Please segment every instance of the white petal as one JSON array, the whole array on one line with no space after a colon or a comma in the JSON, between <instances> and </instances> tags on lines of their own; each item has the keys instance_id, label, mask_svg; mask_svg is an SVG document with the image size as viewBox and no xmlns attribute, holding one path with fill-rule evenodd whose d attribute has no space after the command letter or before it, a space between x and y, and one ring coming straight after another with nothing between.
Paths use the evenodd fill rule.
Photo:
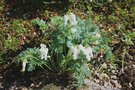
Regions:
<instances>
[{"instance_id":1,"label":"white petal","mask_svg":"<svg viewBox=\"0 0 135 90\"><path fill-rule=\"evenodd\" d=\"M41 57L41 59L43 59L47 60L48 56L47 56L49 49L45 47L47 46L44 44L40 44L40 48L41 47L39 51L40 51Z\"/></svg>"},{"instance_id":2,"label":"white petal","mask_svg":"<svg viewBox=\"0 0 135 90\"><path fill-rule=\"evenodd\" d=\"M24 72L26 68L26 62L23 61L22 66L22 71Z\"/></svg>"},{"instance_id":3,"label":"white petal","mask_svg":"<svg viewBox=\"0 0 135 90\"><path fill-rule=\"evenodd\" d=\"M78 46L72 46L71 49L71 51L73 55L73 59L76 60L77 59L80 52L80 50L76 47Z\"/></svg>"},{"instance_id":4,"label":"white petal","mask_svg":"<svg viewBox=\"0 0 135 90\"><path fill-rule=\"evenodd\" d=\"M64 15L64 24L66 25L69 19L69 16L68 15Z\"/></svg>"},{"instance_id":5,"label":"white petal","mask_svg":"<svg viewBox=\"0 0 135 90\"><path fill-rule=\"evenodd\" d=\"M75 14L71 13L70 13L69 17L69 21L71 24L72 25L76 25L77 23Z\"/></svg>"},{"instance_id":6,"label":"white petal","mask_svg":"<svg viewBox=\"0 0 135 90\"><path fill-rule=\"evenodd\" d=\"M93 57L92 48L90 47L88 47L88 49L90 57Z\"/></svg>"},{"instance_id":7,"label":"white petal","mask_svg":"<svg viewBox=\"0 0 135 90\"><path fill-rule=\"evenodd\" d=\"M85 49L82 45L81 43L78 47L83 53Z\"/></svg>"},{"instance_id":8,"label":"white petal","mask_svg":"<svg viewBox=\"0 0 135 90\"><path fill-rule=\"evenodd\" d=\"M86 58L89 62L91 59L91 58L89 54L88 53L84 54L86 55Z\"/></svg>"},{"instance_id":9,"label":"white petal","mask_svg":"<svg viewBox=\"0 0 135 90\"><path fill-rule=\"evenodd\" d=\"M91 59L92 56L93 58L92 49L91 47L86 47L88 48L82 48L81 51L86 55L86 59L89 60Z\"/></svg>"}]
</instances>

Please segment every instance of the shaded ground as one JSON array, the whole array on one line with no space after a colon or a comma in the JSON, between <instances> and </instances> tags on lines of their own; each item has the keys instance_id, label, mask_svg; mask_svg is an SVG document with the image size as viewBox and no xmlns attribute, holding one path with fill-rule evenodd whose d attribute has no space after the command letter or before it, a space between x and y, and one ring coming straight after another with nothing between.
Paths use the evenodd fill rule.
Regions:
<instances>
[{"instance_id":1,"label":"shaded ground","mask_svg":"<svg viewBox=\"0 0 135 90\"><path fill-rule=\"evenodd\" d=\"M75 80L66 74L58 75L52 74L48 74L48 75L44 72L41 70L40 69L32 72L31 73L27 72L21 72L19 71L21 70L14 65L10 65L12 66L8 67L4 70L0 72L1 73L0 78L0 89L3 90L120 90L116 88L116 89L110 86L102 86L91 81L92 80L87 80L86 78L85 83L81 88L78 89L75 87L74 86L75 83L74 82Z\"/></svg>"},{"instance_id":2,"label":"shaded ground","mask_svg":"<svg viewBox=\"0 0 135 90\"><path fill-rule=\"evenodd\" d=\"M70 89L74 88L75 87L71 86L68 85L72 85L73 81L74 81L73 78L70 77L66 74L56 75L58 74L47 74L43 71L39 69L36 70L30 73L31 72L21 72L19 68L15 68L17 67L14 65L12 65L8 67L4 70L0 72L1 73L0 78L0 88L4 90L16 90L14 89L18 90L22 89L24 87L34 89L32 88L36 89L40 89L44 87L44 86L49 84L53 84L59 87L63 88L64 87L66 88L70 87Z\"/></svg>"},{"instance_id":3,"label":"shaded ground","mask_svg":"<svg viewBox=\"0 0 135 90\"><path fill-rule=\"evenodd\" d=\"M6 14L9 18L24 19L29 19L36 18L38 14L38 18L39 16L39 15L43 13L47 10L54 12L54 11L57 12L62 13L67 11L68 9L69 3L67 3L68 0L63 1L65 2L61 1L63 2L59 2L55 1L57 2L52 2L49 0L33 0L35 1L31 0L6 0L7 7L7 11Z\"/></svg>"}]
</instances>

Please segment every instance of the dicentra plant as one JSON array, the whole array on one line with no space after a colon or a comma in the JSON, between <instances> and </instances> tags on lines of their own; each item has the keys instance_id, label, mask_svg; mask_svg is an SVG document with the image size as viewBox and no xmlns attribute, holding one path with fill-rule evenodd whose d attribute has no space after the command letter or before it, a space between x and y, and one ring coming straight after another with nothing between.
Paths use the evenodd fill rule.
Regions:
<instances>
[{"instance_id":1,"label":"dicentra plant","mask_svg":"<svg viewBox=\"0 0 135 90\"><path fill-rule=\"evenodd\" d=\"M47 23L45 23L45 21L37 19L38 20L31 21L34 22L34 25L38 25L42 32L42 35L46 38L47 38L49 42L45 43L41 42L40 47L36 48L29 48L18 55L17 59L17 62L22 63L22 69L23 73L26 70L31 71L35 69L37 68L35 67L40 67L47 71L49 73L53 73L58 74L65 73L65 72L75 77L77 81L77 85L80 86L84 83L84 78L89 77L90 77L89 61L95 59L95 56L101 51L102 51L105 57L103 58L108 60L112 57L111 49L108 45L109 40L106 36L106 33L104 32L101 33L98 27L93 23L91 19L85 21L77 17L72 13L68 13L68 14L61 17L62 16L56 16L51 18L51 22ZM45 29L44 26L49 28Z\"/></svg>"}]
</instances>

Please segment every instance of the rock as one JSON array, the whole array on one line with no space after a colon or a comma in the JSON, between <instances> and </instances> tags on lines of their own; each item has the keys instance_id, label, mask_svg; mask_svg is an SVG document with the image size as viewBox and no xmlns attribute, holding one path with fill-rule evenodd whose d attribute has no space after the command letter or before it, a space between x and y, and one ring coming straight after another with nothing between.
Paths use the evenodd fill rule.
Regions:
<instances>
[{"instance_id":1,"label":"rock","mask_svg":"<svg viewBox=\"0 0 135 90\"><path fill-rule=\"evenodd\" d=\"M86 78L85 83L86 87L87 85L86 89L79 89L82 90L120 90L120 89L109 87L111 86L102 86L91 81L92 80L87 80Z\"/></svg>"}]
</instances>

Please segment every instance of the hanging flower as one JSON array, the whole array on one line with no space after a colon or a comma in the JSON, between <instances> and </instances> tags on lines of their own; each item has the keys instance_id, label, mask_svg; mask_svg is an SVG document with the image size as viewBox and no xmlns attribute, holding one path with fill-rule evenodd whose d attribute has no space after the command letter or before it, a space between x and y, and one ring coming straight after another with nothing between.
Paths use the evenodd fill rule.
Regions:
<instances>
[{"instance_id":1,"label":"hanging flower","mask_svg":"<svg viewBox=\"0 0 135 90\"><path fill-rule=\"evenodd\" d=\"M75 14L71 13L68 15L64 15L64 24L66 25L68 21L69 21L71 25L76 25L77 23Z\"/></svg>"},{"instance_id":2,"label":"hanging flower","mask_svg":"<svg viewBox=\"0 0 135 90\"><path fill-rule=\"evenodd\" d=\"M22 70L20 71L25 72L26 68L27 60L25 60L24 62L23 60L22 66Z\"/></svg>"},{"instance_id":3,"label":"hanging flower","mask_svg":"<svg viewBox=\"0 0 135 90\"><path fill-rule=\"evenodd\" d=\"M86 59L89 60L93 57L92 50L92 48L90 46L86 48L87 47L85 47L80 44L78 47L83 53L84 54L86 55Z\"/></svg>"},{"instance_id":4,"label":"hanging flower","mask_svg":"<svg viewBox=\"0 0 135 90\"><path fill-rule=\"evenodd\" d=\"M92 52L92 48L90 46L88 47L87 48L80 44L81 45L76 46L72 46L71 49L72 54L73 52L73 59L76 60L77 59L80 52L81 50L82 52L86 57L87 60L91 60L91 59L93 56Z\"/></svg>"},{"instance_id":5,"label":"hanging flower","mask_svg":"<svg viewBox=\"0 0 135 90\"><path fill-rule=\"evenodd\" d=\"M69 19L69 16L68 15L64 15L64 24L66 25Z\"/></svg>"},{"instance_id":6,"label":"hanging flower","mask_svg":"<svg viewBox=\"0 0 135 90\"><path fill-rule=\"evenodd\" d=\"M77 30L74 25L78 24L77 23L75 14L71 13L67 15L64 15L64 23L66 26L69 20L69 24L72 25L71 30L72 33L74 34Z\"/></svg>"},{"instance_id":7,"label":"hanging flower","mask_svg":"<svg viewBox=\"0 0 135 90\"><path fill-rule=\"evenodd\" d=\"M93 56L92 52L92 48L90 46L86 48L82 51L86 56L86 59L90 61Z\"/></svg>"},{"instance_id":8,"label":"hanging flower","mask_svg":"<svg viewBox=\"0 0 135 90\"><path fill-rule=\"evenodd\" d=\"M43 59L48 60L46 59L50 57L51 56L47 56L49 49L48 51L48 47L47 49L45 44L40 44L40 48L41 47L39 51L40 51L41 55L41 59Z\"/></svg>"},{"instance_id":9,"label":"hanging flower","mask_svg":"<svg viewBox=\"0 0 135 90\"><path fill-rule=\"evenodd\" d=\"M80 51L77 46L72 46L71 48L71 52L73 55L73 59L76 60L77 59L80 52Z\"/></svg>"},{"instance_id":10,"label":"hanging flower","mask_svg":"<svg viewBox=\"0 0 135 90\"><path fill-rule=\"evenodd\" d=\"M82 52L86 49L82 46L82 45L81 43L78 47Z\"/></svg>"},{"instance_id":11,"label":"hanging flower","mask_svg":"<svg viewBox=\"0 0 135 90\"><path fill-rule=\"evenodd\" d=\"M71 13L70 13L69 17L69 21L71 24L72 25L76 25L77 23L75 14Z\"/></svg>"}]
</instances>

